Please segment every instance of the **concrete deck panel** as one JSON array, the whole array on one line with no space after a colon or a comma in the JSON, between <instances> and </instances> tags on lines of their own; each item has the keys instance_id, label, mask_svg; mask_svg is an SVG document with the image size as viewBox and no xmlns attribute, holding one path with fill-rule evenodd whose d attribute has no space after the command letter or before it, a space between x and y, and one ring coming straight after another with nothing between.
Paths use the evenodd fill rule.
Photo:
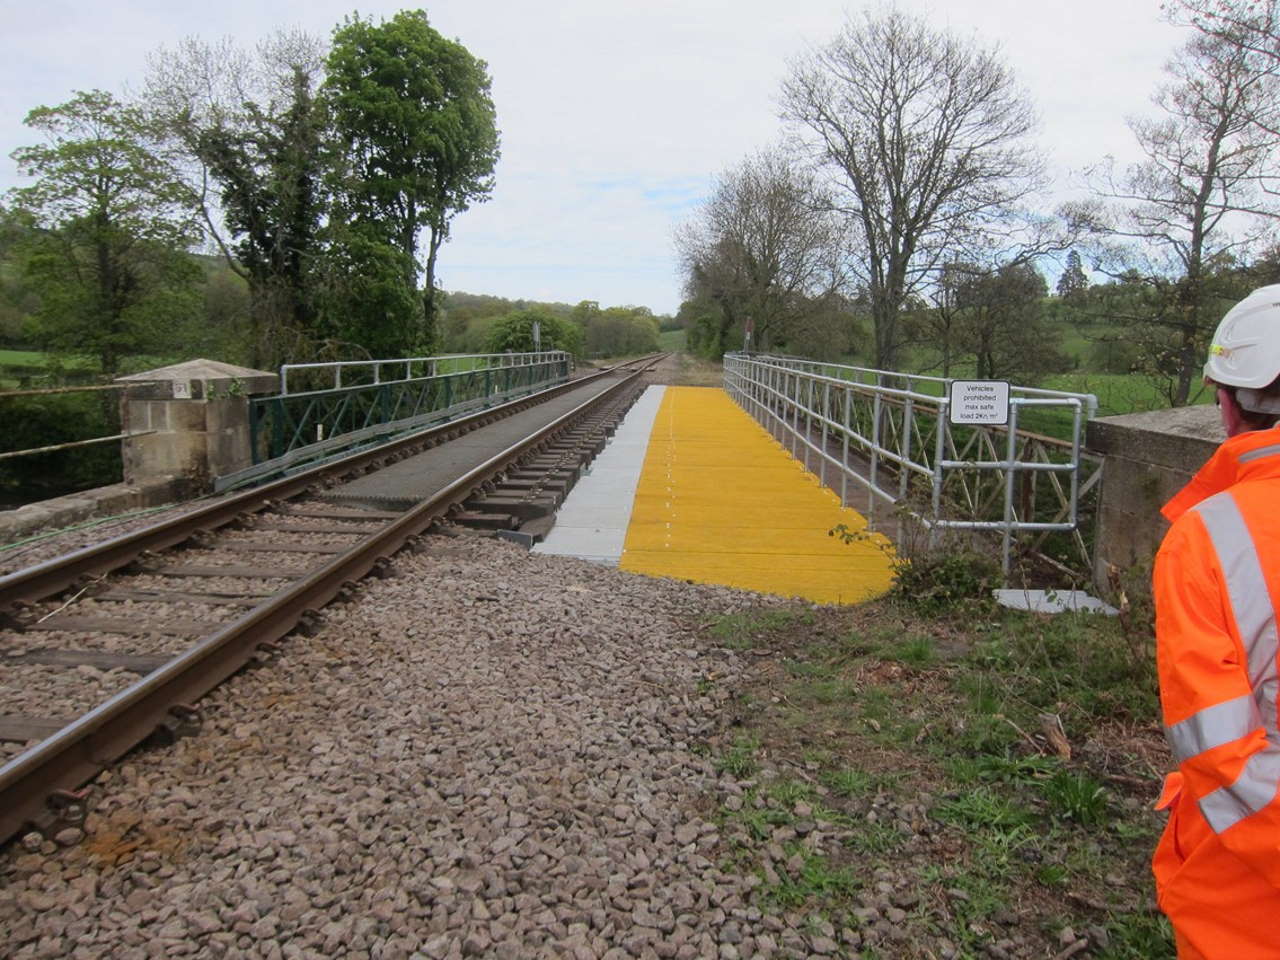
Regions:
<instances>
[{"instance_id":1,"label":"concrete deck panel","mask_svg":"<svg viewBox=\"0 0 1280 960\"><path fill-rule=\"evenodd\" d=\"M638 573L727 585L826 603L855 603L885 592L891 584L892 546L878 533L848 545L827 533L839 523L858 532L866 527L865 518L848 508L718 388L668 387L652 429L620 567Z\"/></svg>"},{"instance_id":2,"label":"concrete deck panel","mask_svg":"<svg viewBox=\"0 0 1280 960\"><path fill-rule=\"evenodd\" d=\"M604 377L531 408L470 432L452 441L325 492L324 498L332 501L370 504L418 502L439 492L460 475L482 464L504 449L616 384L616 377Z\"/></svg>"},{"instance_id":3,"label":"concrete deck panel","mask_svg":"<svg viewBox=\"0 0 1280 960\"><path fill-rule=\"evenodd\" d=\"M634 404L606 447L579 481L557 513L555 525L544 541L533 548L535 552L579 557L604 564L617 565L622 555L636 492L648 447L649 439L666 387L650 386Z\"/></svg>"}]
</instances>

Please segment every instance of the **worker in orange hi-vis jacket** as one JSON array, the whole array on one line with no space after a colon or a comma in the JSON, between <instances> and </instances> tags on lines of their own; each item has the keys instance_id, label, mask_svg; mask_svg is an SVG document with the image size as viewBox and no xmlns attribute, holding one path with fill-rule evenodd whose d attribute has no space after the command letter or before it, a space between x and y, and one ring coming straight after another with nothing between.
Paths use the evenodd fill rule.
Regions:
<instances>
[{"instance_id":1,"label":"worker in orange hi-vis jacket","mask_svg":"<svg viewBox=\"0 0 1280 960\"><path fill-rule=\"evenodd\" d=\"M1255 290L1226 314L1214 335L1204 376L1216 395L1228 437L1191 482L1162 509L1172 524L1157 554L1153 582L1156 611L1157 660L1164 725L1178 769L1167 778L1158 807L1171 813L1153 860L1159 903L1173 924L1180 959L1280 960L1280 719L1277 712L1278 670L1277 606L1280 602L1280 317L1280 284Z\"/></svg>"}]
</instances>

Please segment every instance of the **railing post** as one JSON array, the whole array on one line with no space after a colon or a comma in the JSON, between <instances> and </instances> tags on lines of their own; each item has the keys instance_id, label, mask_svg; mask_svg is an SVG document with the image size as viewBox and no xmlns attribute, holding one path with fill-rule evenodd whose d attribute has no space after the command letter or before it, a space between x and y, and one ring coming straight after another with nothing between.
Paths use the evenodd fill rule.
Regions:
<instances>
[{"instance_id":1,"label":"railing post","mask_svg":"<svg viewBox=\"0 0 1280 960\"><path fill-rule=\"evenodd\" d=\"M932 484L932 509L934 523L930 526L928 544L930 551L936 546L941 515L941 498L944 479L942 466L946 447L946 438L950 429L949 410L949 391L944 391L944 395L936 410L938 420L936 432Z\"/></svg>"},{"instance_id":2,"label":"railing post","mask_svg":"<svg viewBox=\"0 0 1280 960\"><path fill-rule=\"evenodd\" d=\"M1017 433L1018 405L1015 399L1010 405L1007 429L1008 436L1004 504L1004 525L1002 551L1002 569L1006 584L1010 575L1013 516L1013 480L1015 472Z\"/></svg>"},{"instance_id":3,"label":"railing post","mask_svg":"<svg viewBox=\"0 0 1280 960\"><path fill-rule=\"evenodd\" d=\"M800 394L801 390L799 373L795 371L789 371L794 387L794 391L789 387L788 394L789 401L792 406L792 457L796 456L798 449L800 405Z\"/></svg>"},{"instance_id":4,"label":"railing post","mask_svg":"<svg viewBox=\"0 0 1280 960\"><path fill-rule=\"evenodd\" d=\"M882 397L878 389L873 398L872 431L869 476L870 484L873 489L878 489L878 471L880 447Z\"/></svg>"},{"instance_id":5,"label":"railing post","mask_svg":"<svg viewBox=\"0 0 1280 960\"><path fill-rule=\"evenodd\" d=\"M906 464L911 462L912 439L914 416L913 398L907 396L904 401L903 418L904 439L903 437L901 456L903 462L900 466L899 489L899 499L904 499L907 494L910 472Z\"/></svg>"},{"instance_id":6,"label":"railing post","mask_svg":"<svg viewBox=\"0 0 1280 960\"><path fill-rule=\"evenodd\" d=\"M822 419L821 440L820 471L820 482L822 486L826 486L825 478L826 474L827 459L828 423L830 419L830 385L829 381L824 380L823 389L823 404L821 414Z\"/></svg>"},{"instance_id":7,"label":"railing post","mask_svg":"<svg viewBox=\"0 0 1280 960\"><path fill-rule=\"evenodd\" d=\"M841 506L848 506L847 490L848 484L848 475L850 467L849 460L850 415L851 399L851 388L846 385L843 389L843 415L842 420L843 426L842 457L841 492Z\"/></svg>"}]
</instances>

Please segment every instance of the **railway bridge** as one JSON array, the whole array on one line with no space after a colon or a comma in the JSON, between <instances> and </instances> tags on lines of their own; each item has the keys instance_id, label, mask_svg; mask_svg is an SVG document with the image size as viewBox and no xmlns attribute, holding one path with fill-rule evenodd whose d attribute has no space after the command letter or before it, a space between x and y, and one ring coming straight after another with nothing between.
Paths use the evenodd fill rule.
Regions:
<instances>
[{"instance_id":1,"label":"railway bridge","mask_svg":"<svg viewBox=\"0 0 1280 960\"><path fill-rule=\"evenodd\" d=\"M561 355L295 368L276 375L178 367L126 385L128 464L141 484L149 467L180 468L218 494L98 532L75 531L69 553L34 542L5 554L0 587L0 877L0 927L14 956L118 955L146 943L166 952L277 956L799 956L854 951L865 934L758 907L753 877L726 870L721 828L705 797L740 811L757 789L746 769L707 757L749 659L701 635L706 618L794 597L853 602L887 587L893 549L911 538L993 537L1012 572L1033 557L1052 568L1087 569L1092 540L1082 528L1103 462L1082 452L1091 398L1010 388L1005 423L964 422L950 413L966 397L931 379L759 355L726 357L723 389L653 384L653 357L581 375ZM833 834L795 813L811 845L770 862L775 875L797 876ZM852 545L828 534L843 525Z\"/></svg>"},{"instance_id":2,"label":"railway bridge","mask_svg":"<svg viewBox=\"0 0 1280 960\"><path fill-rule=\"evenodd\" d=\"M1080 579L1096 567L1089 524L1101 472L1083 448L1084 428L1097 408L1093 396L999 385L999 417L956 418L955 381L778 357L729 355L722 390L654 387L593 479L576 492L566 514L557 501L548 518L521 516L522 540L546 551L596 557L627 569L832 602L855 602L885 589L894 543L913 549L981 538L992 543L1009 580L1031 565ZM239 488L306 469L557 386L568 380L571 362L567 354L553 353L285 365L278 375L198 361L123 378L125 478L131 491L153 491L158 499ZM438 454L365 480L362 486L397 510L443 484L453 461ZM58 521L56 503L11 512L12 523ZM85 497L69 501L83 512ZM559 529L541 544L553 522Z\"/></svg>"}]
</instances>

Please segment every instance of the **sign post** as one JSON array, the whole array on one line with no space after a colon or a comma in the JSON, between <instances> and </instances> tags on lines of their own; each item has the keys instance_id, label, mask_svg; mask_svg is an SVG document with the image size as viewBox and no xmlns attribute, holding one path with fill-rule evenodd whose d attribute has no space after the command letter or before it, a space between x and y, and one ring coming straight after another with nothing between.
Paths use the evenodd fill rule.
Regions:
<instances>
[{"instance_id":1,"label":"sign post","mask_svg":"<svg viewBox=\"0 0 1280 960\"><path fill-rule=\"evenodd\" d=\"M948 416L950 424L987 425L1006 425L1009 419L1010 385L1008 381L985 380L957 380L950 383Z\"/></svg>"}]
</instances>

